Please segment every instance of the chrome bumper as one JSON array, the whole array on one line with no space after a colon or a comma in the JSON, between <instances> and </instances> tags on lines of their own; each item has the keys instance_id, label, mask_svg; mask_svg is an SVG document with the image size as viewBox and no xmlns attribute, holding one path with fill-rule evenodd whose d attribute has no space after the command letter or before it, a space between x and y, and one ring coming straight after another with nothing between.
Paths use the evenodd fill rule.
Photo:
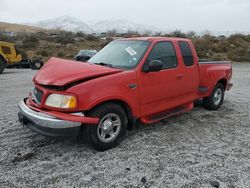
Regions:
<instances>
[{"instance_id":1,"label":"chrome bumper","mask_svg":"<svg viewBox=\"0 0 250 188\"><path fill-rule=\"evenodd\" d=\"M23 102L25 101L20 101L19 104L19 109L20 113L32 122L42 127L52 128L55 129L68 128L77 127L81 126L81 123L77 122L66 121L64 120L58 119L55 117L48 115L44 113L38 112L31 109Z\"/></svg>"},{"instance_id":2,"label":"chrome bumper","mask_svg":"<svg viewBox=\"0 0 250 188\"><path fill-rule=\"evenodd\" d=\"M82 123L78 122L73 122L64 120L48 115L44 113L35 111L31 109L26 105L24 101L20 101L22 102L19 102L19 114L18 112L19 121L22 125L26 126L30 129L36 132L45 136L58 137L66 137L77 136L79 135Z\"/></svg>"}]
</instances>

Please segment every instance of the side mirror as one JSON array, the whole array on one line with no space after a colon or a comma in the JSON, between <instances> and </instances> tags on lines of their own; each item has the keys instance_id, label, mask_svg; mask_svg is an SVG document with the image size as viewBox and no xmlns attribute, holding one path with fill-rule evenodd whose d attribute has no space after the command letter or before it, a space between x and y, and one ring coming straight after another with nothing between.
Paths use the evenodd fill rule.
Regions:
<instances>
[{"instance_id":1,"label":"side mirror","mask_svg":"<svg viewBox=\"0 0 250 188\"><path fill-rule=\"evenodd\" d=\"M161 70L162 70L163 66L163 63L159 60L153 60L149 62L147 68L145 67L147 69L144 69L144 72L157 72Z\"/></svg>"}]
</instances>

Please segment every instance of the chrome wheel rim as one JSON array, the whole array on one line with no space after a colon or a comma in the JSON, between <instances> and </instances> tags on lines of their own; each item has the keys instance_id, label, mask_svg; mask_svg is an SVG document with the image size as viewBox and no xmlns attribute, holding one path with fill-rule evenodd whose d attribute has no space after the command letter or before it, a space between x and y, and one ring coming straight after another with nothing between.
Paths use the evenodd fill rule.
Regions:
<instances>
[{"instance_id":1,"label":"chrome wheel rim","mask_svg":"<svg viewBox=\"0 0 250 188\"><path fill-rule=\"evenodd\" d=\"M106 114L100 121L98 125L97 131L97 135L100 141L104 143L109 143L115 140L119 134L121 129L121 120L119 116L117 114L113 113L108 113L110 114Z\"/></svg>"},{"instance_id":2,"label":"chrome wheel rim","mask_svg":"<svg viewBox=\"0 0 250 188\"><path fill-rule=\"evenodd\" d=\"M214 94L213 101L215 106L217 106L221 103L222 97L222 92L221 88L217 88Z\"/></svg>"}]
</instances>

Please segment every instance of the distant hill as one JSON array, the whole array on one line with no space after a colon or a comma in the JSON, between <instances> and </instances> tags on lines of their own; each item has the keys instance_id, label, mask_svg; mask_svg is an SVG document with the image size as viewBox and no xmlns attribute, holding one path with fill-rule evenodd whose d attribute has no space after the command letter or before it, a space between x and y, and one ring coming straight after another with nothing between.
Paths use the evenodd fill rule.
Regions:
<instances>
[{"instance_id":1,"label":"distant hill","mask_svg":"<svg viewBox=\"0 0 250 188\"><path fill-rule=\"evenodd\" d=\"M38 27L31 26L19 24L15 24L11 23L0 22L0 31L3 30L1 31L10 32L22 32L33 33L41 31L45 31L46 29Z\"/></svg>"},{"instance_id":2,"label":"distant hill","mask_svg":"<svg viewBox=\"0 0 250 188\"><path fill-rule=\"evenodd\" d=\"M55 18L52 19L44 20L34 23L30 23L27 25L35 26L47 29L52 29L70 31L74 32L81 31L87 33L93 33L93 30L86 24L82 21L80 19L69 16L63 16Z\"/></svg>"},{"instance_id":3,"label":"distant hill","mask_svg":"<svg viewBox=\"0 0 250 188\"><path fill-rule=\"evenodd\" d=\"M115 30L120 33L125 33L129 31L137 31L140 33L144 33L150 31L154 32L158 32L161 30L151 25L141 24L134 23L128 20L123 19L113 20L105 20L97 22L87 22L89 23L84 22L80 19L69 16L65 15L67 16L63 16L51 19L45 20L40 21L35 23L28 23L27 25L35 26L48 29L57 29L75 32L80 31L87 33L91 33L98 32L96 33L106 32L111 30Z\"/></svg>"},{"instance_id":4,"label":"distant hill","mask_svg":"<svg viewBox=\"0 0 250 188\"><path fill-rule=\"evenodd\" d=\"M129 31L136 31L143 34L143 33L148 32L158 32L161 30L155 26L143 24L138 24L128 20L124 19L119 19L117 20L112 20L114 21L109 20L105 20L94 23L90 25L96 32L104 32L108 30L115 30L120 33L125 33Z\"/></svg>"}]
</instances>

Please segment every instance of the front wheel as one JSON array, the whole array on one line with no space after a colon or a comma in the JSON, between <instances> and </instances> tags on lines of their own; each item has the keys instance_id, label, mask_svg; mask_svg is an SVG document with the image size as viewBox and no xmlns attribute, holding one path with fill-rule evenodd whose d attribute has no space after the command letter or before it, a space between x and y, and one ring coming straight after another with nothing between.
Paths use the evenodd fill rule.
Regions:
<instances>
[{"instance_id":1,"label":"front wheel","mask_svg":"<svg viewBox=\"0 0 250 188\"><path fill-rule=\"evenodd\" d=\"M219 83L217 83L212 92L210 96L209 97L205 97L203 100L203 105L206 109L211 110L218 110L223 102L224 98L224 94L225 90L223 84Z\"/></svg>"},{"instance_id":2,"label":"front wheel","mask_svg":"<svg viewBox=\"0 0 250 188\"><path fill-rule=\"evenodd\" d=\"M99 125L86 125L86 130L85 135L87 136L88 140L93 147L98 150L106 150L114 147L118 144L121 139L125 134L127 129L127 124L128 122L126 113L123 108L119 105L112 103L108 103L97 107L86 114L89 116L101 118L98 124Z\"/></svg>"}]
</instances>

